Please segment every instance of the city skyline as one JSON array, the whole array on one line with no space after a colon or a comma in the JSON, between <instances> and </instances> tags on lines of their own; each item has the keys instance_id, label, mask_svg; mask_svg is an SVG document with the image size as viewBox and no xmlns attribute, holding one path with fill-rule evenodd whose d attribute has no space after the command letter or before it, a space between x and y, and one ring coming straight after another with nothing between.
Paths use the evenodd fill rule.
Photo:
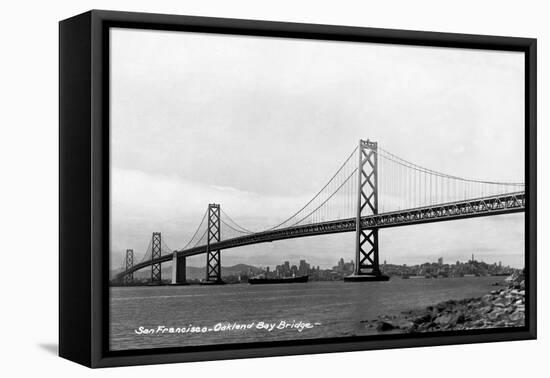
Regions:
<instances>
[{"instance_id":1,"label":"city skyline","mask_svg":"<svg viewBox=\"0 0 550 378\"><path fill-rule=\"evenodd\" d=\"M343 256L331 265L333 267L324 267L313 262L302 258L296 262L295 260L283 260L280 264L268 265L256 265L241 263L232 264L227 266L233 267L239 265L250 265L264 270L268 268L272 271L278 266L288 262L291 267L294 266L298 267L301 260L305 261L311 268L330 269L338 265L338 264L342 258L345 263L350 263L354 264L354 258L347 259ZM430 264L439 263L438 261L441 257L433 261L424 261L412 264L400 263L384 260L380 264L381 266L386 265L413 266L417 266L425 264ZM524 267L520 267L503 264L501 260L495 261L486 261L482 259L477 259L474 253L474 259L473 261L490 265L495 265L507 268L521 269ZM472 258L464 260L460 259L452 261L446 261L443 259L442 265L453 265L458 262L465 263L472 261ZM186 265L189 267L199 268L202 266Z\"/></svg>"},{"instance_id":2,"label":"city skyline","mask_svg":"<svg viewBox=\"0 0 550 378\"><path fill-rule=\"evenodd\" d=\"M270 278L289 277L308 275L312 281L341 280L353 273L355 264L353 260L346 260L342 256L332 267L324 268L302 259L298 262L292 261L283 261L279 264L274 266L258 266L243 264L225 265L222 270L222 277L228 283L238 283L247 282L248 278L261 276ZM523 269L504 265L501 261L495 262L478 261L473 254L468 260L446 262L440 257L435 261L426 261L421 263L409 265L405 264L397 264L385 261L381 262L380 266L385 275L407 278L414 276L425 276L445 278L450 277L459 277L471 275L498 276L516 274ZM201 278L205 268L201 266L189 266L185 269L190 269L187 280L191 283L198 283L197 272ZM133 276L133 283L138 284L147 284L151 278L147 271ZM171 276L169 272L170 268L164 267L165 274L161 277L164 282L170 282Z\"/></svg>"}]
</instances>

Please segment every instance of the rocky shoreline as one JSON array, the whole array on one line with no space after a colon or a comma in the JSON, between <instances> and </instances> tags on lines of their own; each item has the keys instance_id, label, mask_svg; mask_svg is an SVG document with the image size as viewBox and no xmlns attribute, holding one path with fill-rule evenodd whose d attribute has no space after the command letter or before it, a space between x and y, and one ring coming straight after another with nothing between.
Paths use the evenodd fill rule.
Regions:
<instances>
[{"instance_id":1,"label":"rocky shoreline","mask_svg":"<svg viewBox=\"0 0 550 378\"><path fill-rule=\"evenodd\" d=\"M494 290L488 294L481 297L446 301L423 309L406 311L396 316L382 316L376 319L361 321L369 328L384 333L407 333L495 328L512 327L520 327L525 325L525 287L523 279L518 282L512 282L505 288Z\"/></svg>"}]
</instances>

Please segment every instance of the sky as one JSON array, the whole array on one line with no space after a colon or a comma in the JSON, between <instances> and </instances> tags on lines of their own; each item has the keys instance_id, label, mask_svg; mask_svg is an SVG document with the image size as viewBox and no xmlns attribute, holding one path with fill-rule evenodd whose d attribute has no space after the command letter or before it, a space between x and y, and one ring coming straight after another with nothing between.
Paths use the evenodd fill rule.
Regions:
<instances>
[{"instance_id":1,"label":"sky","mask_svg":"<svg viewBox=\"0 0 550 378\"><path fill-rule=\"evenodd\" d=\"M261 229L278 223L306 203L326 182L361 139L376 140L381 147L419 165L458 176L484 180L524 182L524 53L477 50L189 33L112 28L111 33L110 92L111 162L111 267L121 267L125 248L133 248L138 259L145 252L153 231L160 231L169 248L179 249L189 241L209 203L216 202L241 225L251 229ZM398 264L417 264L443 257L444 261L468 260L473 252L478 260L522 267L524 256L524 216L516 214L380 230L380 260ZM279 241L223 251L222 264L245 263L260 266L273 266L287 260L296 265L303 258L315 266L332 267L340 257L350 261L354 255L353 233ZM187 265L204 266L205 256L190 257Z\"/></svg>"}]
</instances>

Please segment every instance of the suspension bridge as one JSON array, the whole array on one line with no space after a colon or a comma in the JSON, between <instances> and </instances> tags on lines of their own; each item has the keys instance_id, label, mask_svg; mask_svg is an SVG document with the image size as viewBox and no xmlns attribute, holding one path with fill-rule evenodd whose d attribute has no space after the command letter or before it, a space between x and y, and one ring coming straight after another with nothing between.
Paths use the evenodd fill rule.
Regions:
<instances>
[{"instance_id":1,"label":"suspension bridge","mask_svg":"<svg viewBox=\"0 0 550 378\"><path fill-rule=\"evenodd\" d=\"M460 177L432 170L415 164L379 147L377 143L369 140L361 140L323 187L303 206L280 223L261 230L252 230L239 224L222 209L220 204L209 204L193 235L183 248L173 251L165 244L160 232L154 232L145 254L139 262L135 262L133 250L127 249L122 271L112 281L132 285L134 272L151 267L151 284L162 284L161 263L172 261L172 284L182 284L186 282L186 257L206 254L206 274L203 284L223 284L221 276L221 251L248 245L287 239L346 232L353 232L355 237L354 274L346 277L345 281L377 281L389 279L380 271L378 233L384 228L523 212L526 206L525 187L524 182L501 182Z\"/></svg>"}]
</instances>

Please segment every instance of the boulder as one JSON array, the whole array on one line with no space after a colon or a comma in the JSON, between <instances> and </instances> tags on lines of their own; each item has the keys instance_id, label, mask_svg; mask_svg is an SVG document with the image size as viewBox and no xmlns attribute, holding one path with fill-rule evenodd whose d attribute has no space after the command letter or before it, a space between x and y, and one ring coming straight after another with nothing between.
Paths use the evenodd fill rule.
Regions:
<instances>
[{"instance_id":1,"label":"boulder","mask_svg":"<svg viewBox=\"0 0 550 378\"><path fill-rule=\"evenodd\" d=\"M443 302L436 304L436 308L438 312L442 312L443 310L447 309L448 306L447 303Z\"/></svg>"},{"instance_id":2,"label":"boulder","mask_svg":"<svg viewBox=\"0 0 550 378\"><path fill-rule=\"evenodd\" d=\"M445 301L425 308L405 311L396 316L381 316L376 321L368 322L369 327L374 327L381 332L393 331L398 332L425 332L447 330L480 329L502 327L521 326L525 324L525 290L517 282L504 289L493 290L490 294L479 297Z\"/></svg>"},{"instance_id":3,"label":"boulder","mask_svg":"<svg viewBox=\"0 0 550 378\"><path fill-rule=\"evenodd\" d=\"M493 300L493 296L490 294L488 294L482 297L482 303L487 304L492 302Z\"/></svg>"},{"instance_id":4,"label":"boulder","mask_svg":"<svg viewBox=\"0 0 550 378\"><path fill-rule=\"evenodd\" d=\"M406 330L410 329L414 327L414 323L412 321L405 319L403 319L399 321L398 326L399 329L403 329Z\"/></svg>"},{"instance_id":5,"label":"boulder","mask_svg":"<svg viewBox=\"0 0 550 378\"><path fill-rule=\"evenodd\" d=\"M416 324L420 324L430 322L432 318L431 314L427 313L423 315L415 318L413 321Z\"/></svg>"},{"instance_id":6,"label":"boulder","mask_svg":"<svg viewBox=\"0 0 550 378\"><path fill-rule=\"evenodd\" d=\"M493 301L493 305L497 307L507 307L508 304L509 306L509 303L505 298L501 297Z\"/></svg>"},{"instance_id":7,"label":"boulder","mask_svg":"<svg viewBox=\"0 0 550 378\"><path fill-rule=\"evenodd\" d=\"M478 311L482 314L487 314L492 311L494 310L494 306L492 305L490 305L486 307L482 307L480 311Z\"/></svg>"},{"instance_id":8,"label":"boulder","mask_svg":"<svg viewBox=\"0 0 550 378\"><path fill-rule=\"evenodd\" d=\"M504 313L504 312L502 309L498 308L494 308L493 311L488 314L487 317L489 320L494 321L498 320Z\"/></svg>"},{"instance_id":9,"label":"boulder","mask_svg":"<svg viewBox=\"0 0 550 378\"><path fill-rule=\"evenodd\" d=\"M437 317L434 321L434 323L440 325L440 326L451 325L453 324L453 319L456 323L456 320L452 313L446 313Z\"/></svg>"},{"instance_id":10,"label":"boulder","mask_svg":"<svg viewBox=\"0 0 550 378\"><path fill-rule=\"evenodd\" d=\"M392 330L396 327L393 324L387 321L382 321L378 323L377 330L383 332Z\"/></svg>"},{"instance_id":11,"label":"boulder","mask_svg":"<svg viewBox=\"0 0 550 378\"><path fill-rule=\"evenodd\" d=\"M517 311L509 315L509 318L512 322L517 323L523 323L524 319L525 319L525 315L523 311L519 311L515 310ZM517 324L520 325L524 325L522 324Z\"/></svg>"}]
</instances>

